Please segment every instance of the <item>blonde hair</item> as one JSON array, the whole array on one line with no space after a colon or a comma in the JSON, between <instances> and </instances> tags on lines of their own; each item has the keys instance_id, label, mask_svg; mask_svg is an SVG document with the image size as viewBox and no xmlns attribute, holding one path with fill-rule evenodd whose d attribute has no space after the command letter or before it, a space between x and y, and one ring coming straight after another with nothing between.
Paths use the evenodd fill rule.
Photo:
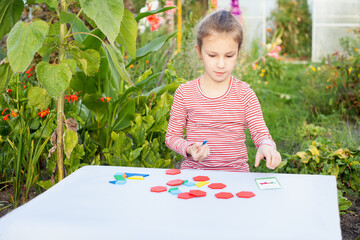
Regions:
<instances>
[{"instance_id":1,"label":"blonde hair","mask_svg":"<svg viewBox=\"0 0 360 240\"><path fill-rule=\"evenodd\" d=\"M199 23L197 33L197 44L200 50L201 50L203 39L208 36L214 31L218 33L234 33L234 39L238 44L238 49L240 51L243 40L243 30L239 20L229 11L225 10L218 10L208 15Z\"/></svg>"}]
</instances>

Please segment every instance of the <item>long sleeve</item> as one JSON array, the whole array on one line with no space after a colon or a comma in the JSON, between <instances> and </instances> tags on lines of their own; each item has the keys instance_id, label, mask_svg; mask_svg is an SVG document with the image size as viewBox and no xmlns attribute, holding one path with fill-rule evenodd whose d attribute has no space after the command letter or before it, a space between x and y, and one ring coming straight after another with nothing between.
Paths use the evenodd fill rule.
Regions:
<instances>
[{"instance_id":1,"label":"long sleeve","mask_svg":"<svg viewBox=\"0 0 360 240\"><path fill-rule=\"evenodd\" d=\"M187 156L186 151L187 147L193 144L193 142L186 141L183 137L184 131L186 124L187 115L187 111L185 107L183 95L181 85L175 92L173 103L170 114L170 120L169 120L167 132L165 140L166 145L172 150L186 157Z\"/></svg>"},{"instance_id":2,"label":"long sleeve","mask_svg":"<svg viewBox=\"0 0 360 240\"><path fill-rule=\"evenodd\" d=\"M253 90L249 88L247 88L243 96L245 112L245 117L248 127L250 131L251 137L257 149L263 144L265 144L274 147L276 150L276 145L271 136L263 118L263 115L261 109L260 103Z\"/></svg>"}]
</instances>

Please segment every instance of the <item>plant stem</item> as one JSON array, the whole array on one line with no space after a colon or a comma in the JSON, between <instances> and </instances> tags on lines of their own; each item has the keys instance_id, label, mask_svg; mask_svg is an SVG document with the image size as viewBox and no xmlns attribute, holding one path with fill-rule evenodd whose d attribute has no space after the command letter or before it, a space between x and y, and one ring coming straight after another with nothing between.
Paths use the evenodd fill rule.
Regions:
<instances>
[{"instance_id":1,"label":"plant stem","mask_svg":"<svg viewBox=\"0 0 360 240\"><path fill-rule=\"evenodd\" d=\"M57 102L57 152L58 160L57 164L58 168L58 181L61 181L64 177L63 151L63 128L64 100L64 93L62 93ZM64 58L65 54L65 46L66 40L65 36L66 32L66 24L61 24L60 27L60 39L59 60L60 64L61 62ZM66 0L61 0L61 11L66 12L67 10L67 4Z\"/></svg>"},{"instance_id":2,"label":"plant stem","mask_svg":"<svg viewBox=\"0 0 360 240\"><path fill-rule=\"evenodd\" d=\"M69 35L72 29L72 28L76 21L79 17L83 9L84 8L81 8L75 18L73 22L72 22L70 27L66 35L66 36Z\"/></svg>"}]
</instances>

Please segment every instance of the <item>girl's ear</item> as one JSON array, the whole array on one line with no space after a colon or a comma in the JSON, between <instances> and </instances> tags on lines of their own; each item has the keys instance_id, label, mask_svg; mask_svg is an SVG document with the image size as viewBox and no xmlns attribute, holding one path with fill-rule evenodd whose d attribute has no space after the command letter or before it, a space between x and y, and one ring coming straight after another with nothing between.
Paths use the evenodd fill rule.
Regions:
<instances>
[{"instance_id":1,"label":"girl's ear","mask_svg":"<svg viewBox=\"0 0 360 240\"><path fill-rule=\"evenodd\" d=\"M197 53L200 60L202 60L201 51L198 45L196 43L195 48Z\"/></svg>"}]
</instances>

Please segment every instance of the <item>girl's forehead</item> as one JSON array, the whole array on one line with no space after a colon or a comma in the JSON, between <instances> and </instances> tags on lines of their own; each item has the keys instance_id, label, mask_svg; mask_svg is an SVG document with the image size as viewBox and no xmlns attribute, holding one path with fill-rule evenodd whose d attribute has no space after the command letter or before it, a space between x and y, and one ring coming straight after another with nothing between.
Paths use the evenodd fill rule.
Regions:
<instances>
[{"instance_id":1,"label":"girl's forehead","mask_svg":"<svg viewBox=\"0 0 360 240\"><path fill-rule=\"evenodd\" d=\"M228 49L232 50L233 49L236 51L238 48L238 42L237 42L234 34L223 32L225 33L212 32L212 33L204 38L203 39L203 47L208 50L212 50L207 48L224 49Z\"/></svg>"},{"instance_id":2,"label":"girl's forehead","mask_svg":"<svg viewBox=\"0 0 360 240\"><path fill-rule=\"evenodd\" d=\"M234 32L222 32L210 31L209 34L202 40L209 39L225 39L229 38L234 39L235 42L236 33Z\"/></svg>"}]
</instances>

